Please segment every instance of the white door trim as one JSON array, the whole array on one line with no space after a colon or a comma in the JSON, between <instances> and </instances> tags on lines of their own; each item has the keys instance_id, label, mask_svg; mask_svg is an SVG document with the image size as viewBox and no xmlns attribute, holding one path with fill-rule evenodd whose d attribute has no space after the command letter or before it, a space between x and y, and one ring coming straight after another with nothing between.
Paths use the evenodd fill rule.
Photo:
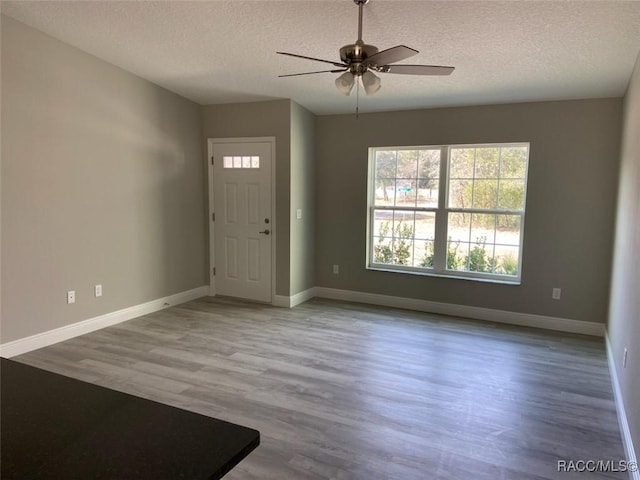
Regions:
<instances>
[{"instance_id":1,"label":"white door trim","mask_svg":"<svg viewBox=\"0 0 640 480\"><path fill-rule=\"evenodd\" d=\"M213 271L215 265L214 236L215 225L213 221L214 205L214 197L213 192L214 180L213 176L214 172L212 160L213 157L214 145L218 144L241 143L270 143L271 147L271 232L272 237L271 246L271 304L273 304L275 298L276 280L276 240L277 236L276 219L276 140L274 136L268 137L244 137L222 138L210 138L207 140L208 148L207 158L208 172L208 188L207 190L209 198L208 218L209 230L209 277L210 281L209 296L216 296L215 279Z\"/></svg>"}]
</instances>

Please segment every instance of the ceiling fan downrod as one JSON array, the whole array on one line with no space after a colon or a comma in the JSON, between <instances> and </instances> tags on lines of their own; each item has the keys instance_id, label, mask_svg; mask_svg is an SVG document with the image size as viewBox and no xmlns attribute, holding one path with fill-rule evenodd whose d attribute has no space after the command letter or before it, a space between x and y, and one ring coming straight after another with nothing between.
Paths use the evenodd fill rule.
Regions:
<instances>
[{"instance_id":1,"label":"ceiling fan downrod","mask_svg":"<svg viewBox=\"0 0 640 480\"><path fill-rule=\"evenodd\" d=\"M356 5L358 5L358 11L359 9L358 18L358 42L362 42L362 36L363 14L363 6L368 3L369 0L353 0Z\"/></svg>"}]
</instances>

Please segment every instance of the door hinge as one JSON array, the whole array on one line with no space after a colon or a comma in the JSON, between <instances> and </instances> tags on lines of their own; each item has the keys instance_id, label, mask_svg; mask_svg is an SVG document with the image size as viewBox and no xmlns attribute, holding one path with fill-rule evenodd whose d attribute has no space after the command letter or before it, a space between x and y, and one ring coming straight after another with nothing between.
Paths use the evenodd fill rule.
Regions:
<instances>
[{"instance_id":1,"label":"door hinge","mask_svg":"<svg viewBox=\"0 0 640 480\"><path fill-rule=\"evenodd\" d=\"M212 213L212 221L215 222L215 213Z\"/></svg>"},{"instance_id":2,"label":"door hinge","mask_svg":"<svg viewBox=\"0 0 640 480\"><path fill-rule=\"evenodd\" d=\"M213 271L213 276L217 275L216 274L216 269L214 266Z\"/></svg>"},{"instance_id":3,"label":"door hinge","mask_svg":"<svg viewBox=\"0 0 640 480\"><path fill-rule=\"evenodd\" d=\"M214 165L214 158L212 155L211 160L211 164Z\"/></svg>"}]
</instances>

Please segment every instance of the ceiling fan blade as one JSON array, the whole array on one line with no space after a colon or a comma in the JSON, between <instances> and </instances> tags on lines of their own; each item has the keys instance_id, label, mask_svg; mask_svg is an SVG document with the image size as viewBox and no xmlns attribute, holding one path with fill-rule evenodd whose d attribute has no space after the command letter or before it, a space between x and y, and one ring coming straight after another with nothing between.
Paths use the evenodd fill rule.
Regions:
<instances>
[{"instance_id":1,"label":"ceiling fan blade","mask_svg":"<svg viewBox=\"0 0 640 480\"><path fill-rule=\"evenodd\" d=\"M449 75L454 71L455 67L443 66L417 65L387 65L377 70L381 72L397 74L422 75Z\"/></svg>"},{"instance_id":2,"label":"ceiling fan blade","mask_svg":"<svg viewBox=\"0 0 640 480\"><path fill-rule=\"evenodd\" d=\"M381 51L365 59L363 63L365 65L373 65L382 66L404 60L419 53L417 50L401 45L399 45L394 47Z\"/></svg>"},{"instance_id":3,"label":"ceiling fan blade","mask_svg":"<svg viewBox=\"0 0 640 480\"><path fill-rule=\"evenodd\" d=\"M334 70L328 70L316 71L300 73L290 74L280 75L277 77L288 77L306 75L321 73L339 73L347 71L348 69L344 68L346 69Z\"/></svg>"},{"instance_id":4,"label":"ceiling fan blade","mask_svg":"<svg viewBox=\"0 0 640 480\"><path fill-rule=\"evenodd\" d=\"M278 54L294 57L299 58L316 61L330 64L338 67L342 67L346 68L348 66L344 64L332 61L315 58L296 54L284 52L275 52Z\"/></svg>"}]
</instances>

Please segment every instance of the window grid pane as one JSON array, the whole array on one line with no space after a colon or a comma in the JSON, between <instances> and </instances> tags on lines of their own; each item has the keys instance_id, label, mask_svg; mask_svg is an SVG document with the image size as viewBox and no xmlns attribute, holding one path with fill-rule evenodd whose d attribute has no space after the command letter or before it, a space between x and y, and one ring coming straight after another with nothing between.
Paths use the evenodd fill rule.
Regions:
<instances>
[{"instance_id":1,"label":"window grid pane","mask_svg":"<svg viewBox=\"0 0 640 480\"><path fill-rule=\"evenodd\" d=\"M507 147L489 146L485 147L451 148L449 161L450 175L448 198L448 207L456 209L456 213L450 213L447 228L449 240L447 252L447 269L506 275L518 275L520 243L520 216L497 214L498 210L521 212L524 207L524 199L527 149L523 147ZM463 210L473 210L468 215ZM487 214L476 213L487 210Z\"/></svg>"},{"instance_id":2,"label":"window grid pane","mask_svg":"<svg viewBox=\"0 0 640 480\"><path fill-rule=\"evenodd\" d=\"M223 168L228 169L256 169L260 168L260 156L223 156Z\"/></svg>"},{"instance_id":3,"label":"window grid pane","mask_svg":"<svg viewBox=\"0 0 640 480\"><path fill-rule=\"evenodd\" d=\"M404 208L438 208L438 188L440 164L440 151L436 148L426 150L377 150L375 154L374 181L374 206L392 206Z\"/></svg>"}]
</instances>

